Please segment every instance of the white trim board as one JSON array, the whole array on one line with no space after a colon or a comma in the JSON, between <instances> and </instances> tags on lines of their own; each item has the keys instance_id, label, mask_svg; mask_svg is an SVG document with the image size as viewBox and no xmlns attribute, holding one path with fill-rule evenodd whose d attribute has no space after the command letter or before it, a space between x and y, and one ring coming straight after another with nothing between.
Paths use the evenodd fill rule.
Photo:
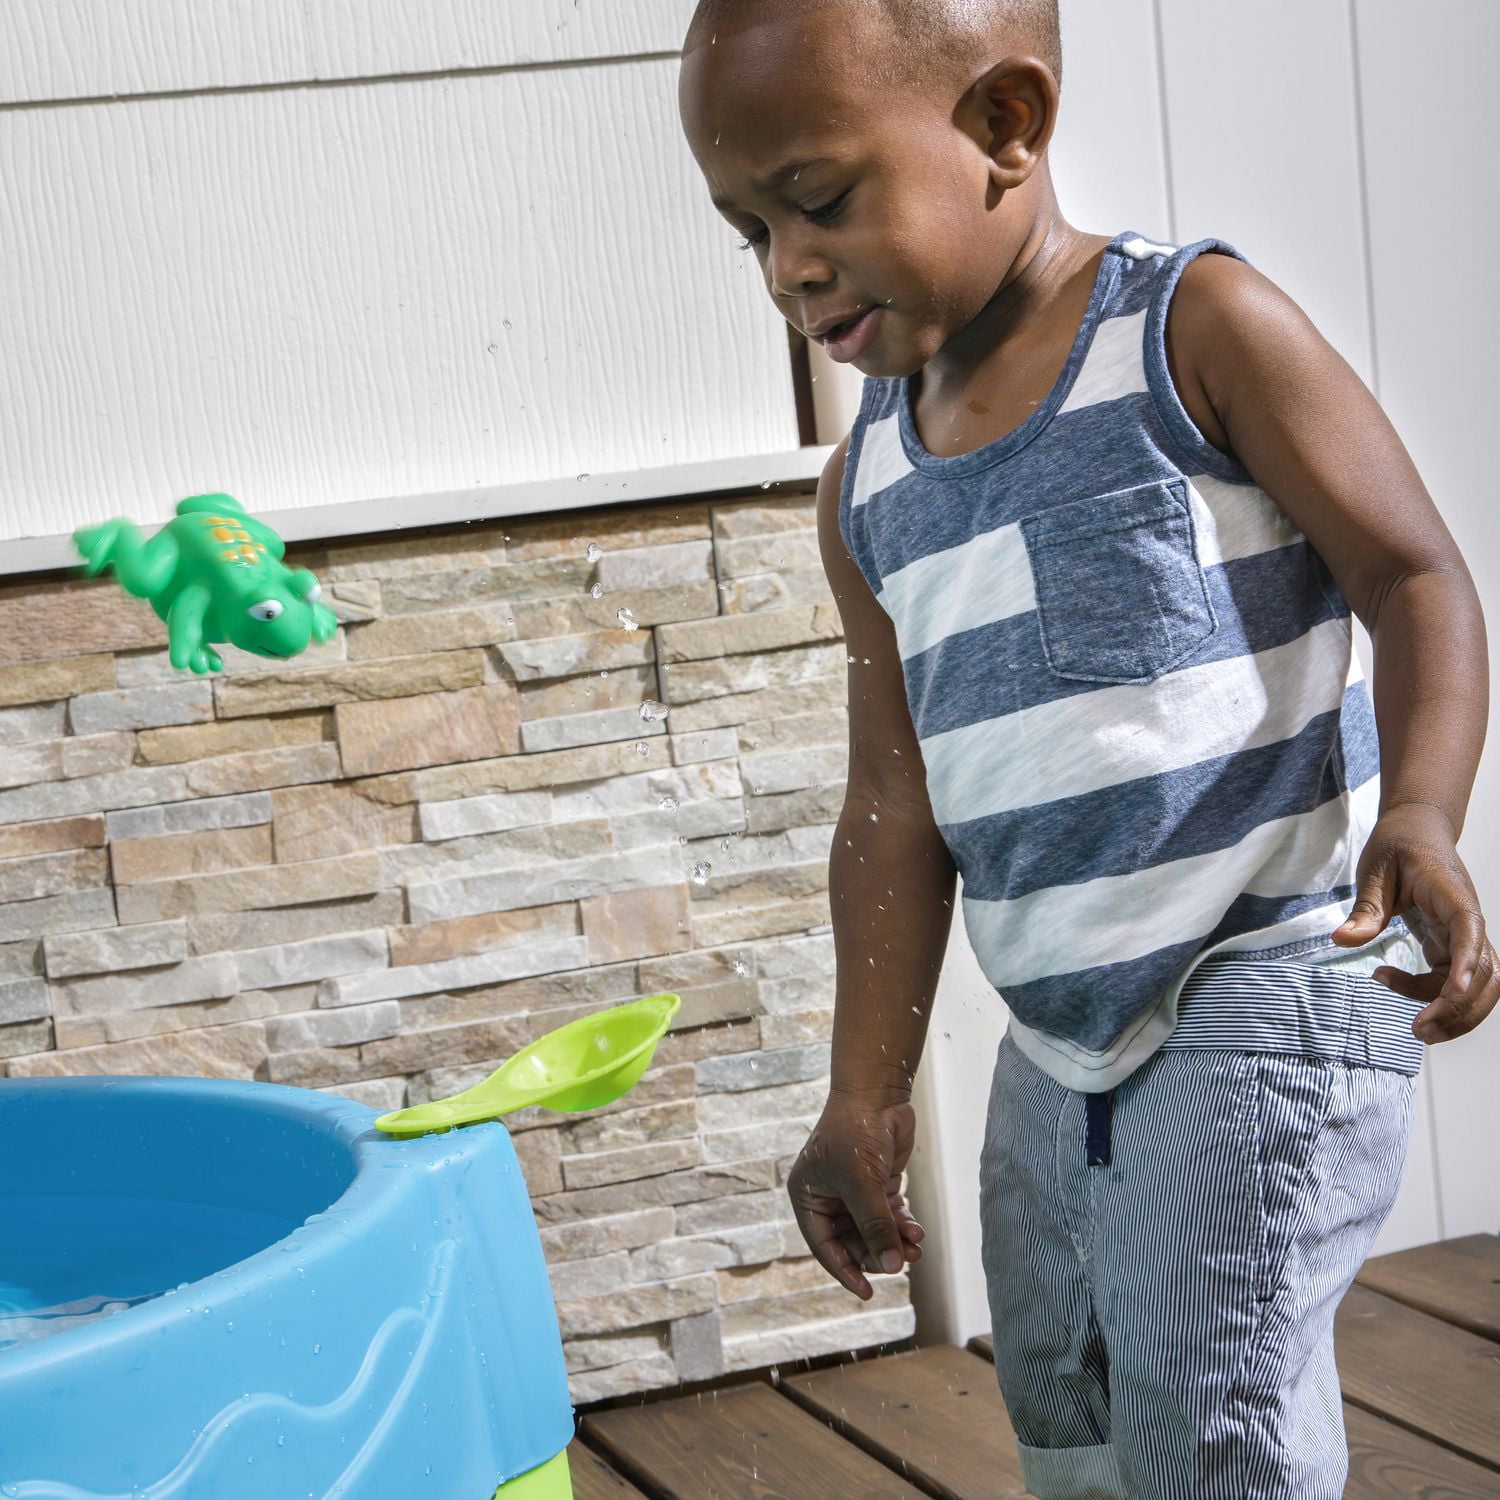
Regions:
<instances>
[{"instance_id":1,"label":"white trim board","mask_svg":"<svg viewBox=\"0 0 1500 1500\"><path fill-rule=\"evenodd\" d=\"M787 451L616 472L535 480L511 485L255 512L289 542L397 531L401 529L547 513L614 503L646 502L817 480L835 445L806 446ZM0 540L0 577L74 567L79 562L69 534ZM142 526L149 533L159 529L163 522Z\"/></svg>"}]
</instances>

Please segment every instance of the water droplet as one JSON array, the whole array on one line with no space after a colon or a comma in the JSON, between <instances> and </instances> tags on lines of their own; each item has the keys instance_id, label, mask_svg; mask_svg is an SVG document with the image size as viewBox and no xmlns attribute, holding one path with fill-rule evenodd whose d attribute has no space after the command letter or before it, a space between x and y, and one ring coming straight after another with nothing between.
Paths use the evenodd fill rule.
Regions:
<instances>
[{"instance_id":1,"label":"water droplet","mask_svg":"<svg viewBox=\"0 0 1500 1500\"><path fill-rule=\"evenodd\" d=\"M277 1446L280 1447L285 1445L285 1434L280 1434L277 1438Z\"/></svg>"},{"instance_id":2,"label":"water droplet","mask_svg":"<svg viewBox=\"0 0 1500 1500\"><path fill-rule=\"evenodd\" d=\"M577 482L587 482L591 477L588 472L577 474Z\"/></svg>"},{"instance_id":3,"label":"water droplet","mask_svg":"<svg viewBox=\"0 0 1500 1500\"><path fill-rule=\"evenodd\" d=\"M643 741L638 741L634 747L636 755L641 758L649 757L650 751L649 745Z\"/></svg>"},{"instance_id":4,"label":"water droplet","mask_svg":"<svg viewBox=\"0 0 1500 1500\"><path fill-rule=\"evenodd\" d=\"M502 319L502 327L507 330L511 330L513 327L512 321L508 319Z\"/></svg>"},{"instance_id":5,"label":"water droplet","mask_svg":"<svg viewBox=\"0 0 1500 1500\"><path fill-rule=\"evenodd\" d=\"M597 543L592 542L587 545L585 556L588 562L592 563L596 563L603 557L603 550Z\"/></svg>"},{"instance_id":6,"label":"water droplet","mask_svg":"<svg viewBox=\"0 0 1500 1500\"><path fill-rule=\"evenodd\" d=\"M674 811L678 806L677 799L670 795L666 795L661 798L659 805L662 810L667 811Z\"/></svg>"},{"instance_id":7,"label":"water droplet","mask_svg":"<svg viewBox=\"0 0 1500 1500\"><path fill-rule=\"evenodd\" d=\"M590 593L593 598L597 599L602 597L604 590L600 583L596 582L590 586Z\"/></svg>"},{"instance_id":8,"label":"water droplet","mask_svg":"<svg viewBox=\"0 0 1500 1500\"><path fill-rule=\"evenodd\" d=\"M315 1355L319 1355L321 1352L321 1343L315 1343L312 1351Z\"/></svg>"},{"instance_id":9,"label":"water droplet","mask_svg":"<svg viewBox=\"0 0 1500 1500\"><path fill-rule=\"evenodd\" d=\"M728 838L721 840L719 847L722 852L728 852L730 847Z\"/></svg>"},{"instance_id":10,"label":"water droplet","mask_svg":"<svg viewBox=\"0 0 1500 1500\"><path fill-rule=\"evenodd\" d=\"M686 846L688 840L686 835L679 835L677 841L682 846Z\"/></svg>"},{"instance_id":11,"label":"water droplet","mask_svg":"<svg viewBox=\"0 0 1500 1500\"><path fill-rule=\"evenodd\" d=\"M763 481L759 487L763 490L769 490L771 483L770 481Z\"/></svg>"},{"instance_id":12,"label":"water droplet","mask_svg":"<svg viewBox=\"0 0 1500 1500\"><path fill-rule=\"evenodd\" d=\"M617 612L617 619L622 628L633 631L639 628L638 623L628 607L621 607Z\"/></svg>"},{"instance_id":13,"label":"water droplet","mask_svg":"<svg viewBox=\"0 0 1500 1500\"><path fill-rule=\"evenodd\" d=\"M732 970L737 976L744 977L748 975L749 971L748 965L741 959L735 959L732 964Z\"/></svg>"},{"instance_id":14,"label":"water droplet","mask_svg":"<svg viewBox=\"0 0 1500 1500\"><path fill-rule=\"evenodd\" d=\"M652 722L667 719L669 711L667 705L656 700L646 699L641 704L639 710L640 717L647 722Z\"/></svg>"},{"instance_id":15,"label":"water droplet","mask_svg":"<svg viewBox=\"0 0 1500 1500\"><path fill-rule=\"evenodd\" d=\"M850 653L847 657L847 661L850 663L854 663L856 661L856 657Z\"/></svg>"},{"instance_id":16,"label":"water droplet","mask_svg":"<svg viewBox=\"0 0 1500 1500\"><path fill-rule=\"evenodd\" d=\"M874 822L878 822L878 814L874 812L870 812L869 817L870 821Z\"/></svg>"},{"instance_id":17,"label":"water droplet","mask_svg":"<svg viewBox=\"0 0 1500 1500\"><path fill-rule=\"evenodd\" d=\"M709 879L712 867L710 863L705 861L697 861L692 867L690 877L693 883L700 886L706 885Z\"/></svg>"},{"instance_id":18,"label":"water droplet","mask_svg":"<svg viewBox=\"0 0 1500 1500\"><path fill-rule=\"evenodd\" d=\"M227 1331L233 1331L235 1324L232 1319L225 1324Z\"/></svg>"},{"instance_id":19,"label":"water droplet","mask_svg":"<svg viewBox=\"0 0 1500 1500\"><path fill-rule=\"evenodd\" d=\"M204 1307L202 1310L201 1315L204 1320L209 1320L212 1316L212 1309L208 1307Z\"/></svg>"}]
</instances>

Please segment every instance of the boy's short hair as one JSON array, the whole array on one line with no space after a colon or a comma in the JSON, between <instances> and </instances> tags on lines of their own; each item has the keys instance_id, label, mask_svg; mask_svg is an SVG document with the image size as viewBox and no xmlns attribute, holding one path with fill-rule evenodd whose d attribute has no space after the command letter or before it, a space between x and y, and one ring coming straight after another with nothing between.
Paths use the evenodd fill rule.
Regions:
<instances>
[{"instance_id":1,"label":"boy's short hair","mask_svg":"<svg viewBox=\"0 0 1500 1500\"><path fill-rule=\"evenodd\" d=\"M930 79L934 72L965 68L985 46L1001 42L1036 56L1046 63L1060 86L1063 74L1058 0L700 0L688 30L684 51L706 43L714 28L831 7L876 14L899 44L877 72L908 79Z\"/></svg>"}]
</instances>

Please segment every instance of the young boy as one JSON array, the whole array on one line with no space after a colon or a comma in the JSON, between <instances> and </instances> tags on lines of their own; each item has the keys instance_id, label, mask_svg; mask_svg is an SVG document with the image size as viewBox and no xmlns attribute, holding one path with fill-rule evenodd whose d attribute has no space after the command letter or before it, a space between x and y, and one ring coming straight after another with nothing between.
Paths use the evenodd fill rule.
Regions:
<instances>
[{"instance_id":1,"label":"young boy","mask_svg":"<svg viewBox=\"0 0 1500 1500\"><path fill-rule=\"evenodd\" d=\"M1468 570L1396 435L1369 392L1290 300L1226 243L1080 233L1060 216L1045 155L1058 115L1061 60L1054 0L702 0L684 46L680 99L685 130L716 204L757 258L778 311L866 377L858 419L825 468L817 500L824 561L847 634L851 762L830 868L838 972L830 1100L789 1182L797 1217L814 1255L851 1292L919 1257L922 1234L899 1193L915 1127L911 1098L959 875L974 952L1011 1013L990 1096L980 1202L997 1371L1034 1496L1336 1500L1348 1470L1332 1339L1333 1312L1391 1206L1404 1161L1422 1044L1467 1033L1495 1007L1500 981L1472 885L1456 850L1488 713L1483 619ZM1351 607L1375 643L1373 703L1351 645Z\"/></svg>"}]
</instances>

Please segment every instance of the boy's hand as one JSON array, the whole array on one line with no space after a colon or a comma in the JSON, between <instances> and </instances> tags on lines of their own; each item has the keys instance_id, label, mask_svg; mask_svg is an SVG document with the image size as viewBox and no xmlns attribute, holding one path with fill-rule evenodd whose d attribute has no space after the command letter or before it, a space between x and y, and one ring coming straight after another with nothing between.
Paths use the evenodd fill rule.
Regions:
<instances>
[{"instance_id":1,"label":"boy's hand","mask_svg":"<svg viewBox=\"0 0 1500 1500\"><path fill-rule=\"evenodd\" d=\"M834 1091L789 1176L788 1188L798 1225L816 1260L845 1287L865 1301L874 1294L864 1271L898 1272L905 1263L920 1260L924 1231L906 1208L899 1181L914 1146L915 1112L909 1101Z\"/></svg>"},{"instance_id":2,"label":"boy's hand","mask_svg":"<svg viewBox=\"0 0 1500 1500\"><path fill-rule=\"evenodd\" d=\"M1377 969L1372 977L1410 999L1432 1001L1413 1021L1413 1035L1426 1042L1448 1041L1477 1027L1500 1000L1500 975L1472 882L1456 850L1453 828L1442 810L1425 803L1404 803L1391 808L1379 817L1357 865L1357 897L1350 919L1331 934L1335 941L1351 947L1371 941L1395 915L1417 908L1419 921L1407 920L1422 939L1424 954L1433 972L1417 976L1389 965Z\"/></svg>"}]
</instances>

